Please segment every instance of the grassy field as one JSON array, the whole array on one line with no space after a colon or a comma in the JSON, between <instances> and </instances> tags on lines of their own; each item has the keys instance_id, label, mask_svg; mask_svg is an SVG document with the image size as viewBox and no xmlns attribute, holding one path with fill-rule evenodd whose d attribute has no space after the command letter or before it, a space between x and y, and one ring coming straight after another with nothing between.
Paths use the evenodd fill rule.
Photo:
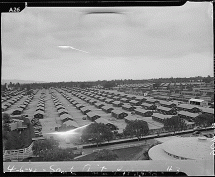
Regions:
<instances>
[{"instance_id":1,"label":"grassy field","mask_svg":"<svg viewBox=\"0 0 215 177\"><path fill-rule=\"evenodd\" d=\"M134 147L119 149L117 150L113 150L113 152L117 154L118 158L118 159L115 160L118 161L123 161L134 160L134 157L142 151L143 151L143 146L138 146L140 147ZM94 160L96 153L95 151L94 153L87 155L76 160L79 161L94 161Z\"/></svg>"}]
</instances>

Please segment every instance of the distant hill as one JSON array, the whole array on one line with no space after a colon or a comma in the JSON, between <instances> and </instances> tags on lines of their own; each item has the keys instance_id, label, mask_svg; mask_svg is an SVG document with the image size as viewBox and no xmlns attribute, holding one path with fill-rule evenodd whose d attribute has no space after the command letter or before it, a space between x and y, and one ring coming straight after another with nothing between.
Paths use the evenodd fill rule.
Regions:
<instances>
[{"instance_id":1,"label":"distant hill","mask_svg":"<svg viewBox=\"0 0 215 177\"><path fill-rule=\"evenodd\" d=\"M26 80L18 80L14 79L13 81L13 79L9 80L6 80L2 79L1 82L2 85L6 83L9 84L11 82L16 84L17 83L23 84L26 83L48 83L44 81L40 81Z\"/></svg>"}]
</instances>

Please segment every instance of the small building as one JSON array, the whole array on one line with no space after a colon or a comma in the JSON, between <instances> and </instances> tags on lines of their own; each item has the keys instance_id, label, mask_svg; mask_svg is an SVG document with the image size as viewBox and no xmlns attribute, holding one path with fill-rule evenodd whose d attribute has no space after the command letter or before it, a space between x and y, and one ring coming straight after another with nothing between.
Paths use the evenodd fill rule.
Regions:
<instances>
[{"instance_id":1,"label":"small building","mask_svg":"<svg viewBox=\"0 0 215 177\"><path fill-rule=\"evenodd\" d=\"M128 95L124 93L120 93L119 97L120 95L120 98L126 98Z\"/></svg>"},{"instance_id":2,"label":"small building","mask_svg":"<svg viewBox=\"0 0 215 177\"><path fill-rule=\"evenodd\" d=\"M24 109L28 106L23 104L18 107Z\"/></svg>"},{"instance_id":3,"label":"small building","mask_svg":"<svg viewBox=\"0 0 215 177\"><path fill-rule=\"evenodd\" d=\"M26 100L23 102L24 103L22 104L27 106L29 104L30 100Z\"/></svg>"},{"instance_id":4,"label":"small building","mask_svg":"<svg viewBox=\"0 0 215 177\"><path fill-rule=\"evenodd\" d=\"M11 105L15 103L15 100L8 100L8 103L11 103Z\"/></svg>"},{"instance_id":5,"label":"small building","mask_svg":"<svg viewBox=\"0 0 215 177\"><path fill-rule=\"evenodd\" d=\"M77 104L81 104L79 102L75 101L72 103L75 107Z\"/></svg>"},{"instance_id":6,"label":"small building","mask_svg":"<svg viewBox=\"0 0 215 177\"><path fill-rule=\"evenodd\" d=\"M145 102L149 104L158 104L160 102L158 100L151 98L148 97L148 99L147 97Z\"/></svg>"},{"instance_id":7,"label":"small building","mask_svg":"<svg viewBox=\"0 0 215 177\"><path fill-rule=\"evenodd\" d=\"M120 97L119 96L115 96L114 95L113 100L118 101L120 100Z\"/></svg>"},{"instance_id":8,"label":"small building","mask_svg":"<svg viewBox=\"0 0 215 177\"><path fill-rule=\"evenodd\" d=\"M23 107L22 109L21 107L16 109L12 112L12 115L21 115L23 111Z\"/></svg>"},{"instance_id":9,"label":"small building","mask_svg":"<svg viewBox=\"0 0 215 177\"><path fill-rule=\"evenodd\" d=\"M136 117L129 115L124 118L126 123L129 123L131 121L140 120L144 120L141 118Z\"/></svg>"},{"instance_id":10,"label":"small building","mask_svg":"<svg viewBox=\"0 0 215 177\"><path fill-rule=\"evenodd\" d=\"M208 106L208 102L204 100L200 99L193 99L193 98L189 100L189 104L194 105L198 105L203 107L204 106Z\"/></svg>"},{"instance_id":11,"label":"small building","mask_svg":"<svg viewBox=\"0 0 215 177\"><path fill-rule=\"evenodd\" d=\"M134 111L135 109L135 107L129 104L123 104L122 107L122 109L129 111Z\"/></svg>"},{"instance_id":12,"label":"small building","mask_svg":"<svg viewBox=\"0 0 215 177\"><path fill-rule=\"evenodd\" d=\"M105 97L112 99L113 97L113 95L109 94Z\"/></svg>"},{"instance_id":13,"label":"small building","mask_svg":"<svg viewBox=\"0 0 215 177\"><path fill-rule=\"evenodd\" d=\"M175 115L165 115L158 113L153 113L152 118L153 120L163 123L165 119L171 118L171 117Z\"/></svg>"},{"instance_id":14,"label":"small building","mask_svg":"<svg viewBox=\"0 0 215 177\"><path fill-rule=\"evenodd\" d=\"M76 108L80 110L80 109L84 107L84 105L82 104L76 104Z\"/></svg>"},{"instance_id":15,"label":"small building","mask_svg":"<svg viewBox=\"0 0 215 177\"><path fill-rule=\"evenodd\" d=\"M96 100L92 99L88 102L93 105L94 104L98 101Z\"/></svg>"},{"instance_id":16,"label":"small building","mask_svg":"<svg viewBox=\"0 0 215 177\"><path fill-rule=\"evenodd\" d=\"M101 95L101 96L106 97L108 95L104 93L102 94Z\"/></svg>"},{"instance_id":17,"label":"small building","mask_svg":"<svg viewBox=\"0 0 215 177\"><path fill-rule=\"evenodd\" d=\"M45 108L40 106L41 107L37 107L36 110L36 111L40 110L44 112L45 112Z\"/></svg>"},{"instance_id":18,"label":"small building","mask_svg":"<svg viewBox=\"0 0 215 177\"><path fill-rule=\"evenodd\" d=\"M152 111L146 110L140 108L136 108L135 111L136 114L139 115L146 117L151 117L153 113Z\"/></svg>"},{"instance_id":19,"label":"small building","mask_svg":"<svg viewBox=\"0 0 215 177\"><path fill-rule=\"evenodd\" d=\"M118 119L122 119L127 116L128 116L128 113L122 112L124 111L116 110L112 110L111 112L112 116Z\"/></svg>"},{"instance_id":20,"label":"small building","mask_svg":"<svg viewBox=\"0 0 215 177\"><path fill-rule=\"evenodd\" d=\"M177 108L180 112L182 109L183 111L187 111L193 113L197 113L201 111L199 107L197 106L192 105L188 104L181 104L177 106Z\"/></svg>"},{"instance_id":21,"label":"small building","mask_svg":"<svg viewBox=\"0 0 215 177\"><path fill-rule=\"evenodd\" d=\"M159 95L157 95L153 97L156 99L165 100L167 100L165 101L170 100L170 97L169 96Z\"/></svg>"},{"instance_id":22,"label":"small building","mask_svg":"<svg viewBox=\"0 0 215 177\"><path fill-rule=\"evenodd\" d=\"M127 95L126 98L130 100L132 100L136 99L136 96L134 95Z\"/></svg>"},{"instance_id":23,"label":"small building","mask_svg":"<svg viewBox=\"0 0 215 177\"><path fill-rule=\"evenodd\" d=\"M86 113L86 114L89 120L94 121L99 118L101 117L101 116L94 112L90 112Z\"/></svg>"},{"instance_id":24,"label":"small building","mask_svg":"<svg viewBox=\"0 0 215 177\"><path fill-rule=\"evenodd\" d=\"M2 107L2 112L6 111L7 107L8 106L4 105Z\"/></svg>"},{"instance_id":25,"label":"small building","mask_svg":"<svg viewBox=\"0 0 215 177\"><path fill-rule=\"evenodd\" d=\"M66 108L62 105L60 104L56 106L56 108L57 110L64 109Z\"/></svg>"},{"instance_id":26,"label":"small building","mask_svg":"<svg viewBox=\"0 0 215 177\"><path fill-rule=\"evenodd\" d=\"M176 109L175 108L171 108L160 106L158 106L157 109L161 114L168 115L176 115L177 113Z\"/></svg>"},{"instance_id":27,"label":"small building","mask_svg":"<svg viewBox=\"0 0 215 177\"><path fill-rule=\"evenodd\" d=\"M63 123L61 128L59 129L64 130L69 130L74 129L79 127L77 123L76 122L71 120L68 120Z\"/></svg>"},{"instance_id":28,"label":"small building","mask_svg":"<svg viewBox=\"0 0 215 177\"><path fill-rule=\"evenodd\" d=\"M119 101L116 101L112 102L112 105L116 107L118 107L122 106L122 103Z\"/></svg>"},{"instance_id":29,"label":"small building","mask_svg":"<svg viewBox=\"0 0 215 177\"><path fill-rule=\"evenodd\" d=\"M126 98L121 98L120 101L124 103L129 103L130 100Z\"/></svg>"},{"instance_id":30,"label":"small building","mask_svg":"<svg viewBox=\"0 0 215 177\"><path fill-rule=\"evenodd\" d=\"M114 108L108 105L104 105L106 106L102 106L102 110L108 113L111 113L112 110L114 110Z\"/></svg>"},{"instance_id":31,"label":"small building","mask_svg":"<svg viewBox=\"0 0 215 177\"><path fill-rule=\"evenodd\" d=\"M58 110L59 116L64 114L68 114L67 110L65 109L60 109Z\"/></svg>"},{"instance_id":32,"label":"small building","mask_svg":"<svg viewBox=\"0 0 215 177\"><path fill-rule=\"evenodd\" d=\"M105 103L110 104L111 104L115 101L112 99L107 99L106 98Z\"/></svg>"},{"instance_id":33,"label":"small building","mask_svg":"<svg viewBox=\"0 0 215 177\"><path fill-rule=\"evenodd\" d=\"M68 120L73 120L72 116L68 114L63 114L61 116L60 114L60 119L63 123L64 122Z\"/></svg>"},{"instance_id":34,"label":"small building","mask_svg":"<svg viewBox=\"0 0 215 177\"><path fill-rule=\"evenodd\" d=\"M58 101L53 103L55 104L55 106L63 105Z\"/></svg>"},{"instance_id":35,"label":"small building","mask_svg":"<svg viewBox=\"0 0 215 177\"><path fill-rule=\"evenodd\" d=\"M17 124L17 128L18 130L22 130L27 129L27 125L23 122L22 121L18 121Z\"/></svg>"},{"instance_id":36,"label":"small building","mask_svg":"<svg viewBox=\"0 0 215 177\"><path fill-rule=\"evenodd\" d=\"M214 115L214 108L205 108L204 107L200 108L201 112L204 113L210 114Z\"/></svg>"},{"instance_id":37,"label":"small building","mask_svg":"<svg viewBox=\"0 0 215 177\"><path fill-rule=\"evenodd\" d=\"M90 97L93 98L95 97L95 94L89 94Z\"/></svg>"},{"instance_id":38,"label":"small building","mask_svg":"<svg viewBox=\"0 0 215 177\"><path fill-rule=\"evenodd\" d=\"M104 97L99 97L98 99L101 101L105 101L106 98Z\"/></svg>"},{"instance_id":39,"label":"small building","mask_svg":"<svg viewBox=\"0 0 215 177\"><path fill-rule=\"evenodd\" d=\"M141 106L145 109L150 110L154 110L158 107L153 104L146 103L142 103Z\"/></svg>"},{"instance_id":40,"label":"small building","mask_svg":"<svg viewBox=\"0 0 215 177\"><path fill-rule=\"evenodd\" d=\"M132 100L129 102L132 106L138 106L142 103L140 101Z\"/></svg>"},{"instance_id":41,"label":"small building","mask_svg":"<svg viewBox=\"0 0 215 177\"><path fill-rule=\"evenodd\" d=\"M76 100L73 100L71 103L74 105L79 104Z\"/></svg>"},{"instance_id":42,"label":"small building","mask_svg":"<svg viewBox=\"0 0 215 177\"><path fill-rule=\"evenodd\" d=\"M92 98L85 98L85 101L89 103L91 99Z\"/></svg>"},{"instance_id":43,"label":"small building","mask_svg":"<svg viewBox=\"0 0 215 177\"><path fill-rule=\"evenodd\" d=\"M179 117L184 118L188 120L193 120L200 114L196 113L192 113L187 111L179 111L178 114Z\"/></svg>"},{"instance_id":44,"label":"small building","mask_svg":"<svg viewBox=\"0 0 215 177\"><path fill-rule=\"evenodd\" d=\"M116 93L114 93L112 94L118 97L122 94L118 92L114 92Z\"/></svg>"},{"instance_id":45,"label":"small building","mask_svg":"<svg viewBox=\"0 0 215 177\"><path fill-rule=\"evenodd\" d=\"M86 107L83 107L80 109L82 113L86 115L87 113L91 111L92 110Z\"/></svg>"},{"instance_id":46,"label":"small building","mask_svg":"<svg viewBox=\"0 0 215 177\"><path fill-rule=\"evenodd\" d=\"M145 102L146 100L147 99L143 96L136 96L135 100L140 102L141 103Z\"/></svg>"},{"instance_id":47,"label":"small building","mask_svg":"<svg viewBox=\"0 0 215 177\"><path fill-rule=\"evenodd\" d=\"M105 104L101 102L97 102L96 104L95 102L95 106L100 109L101 108L105 105Z\"/></svg>"},{"instance_id":48,"label":"small building","mask_svg":"<svg viewBox=\"0 0 215 177\"><path fill-rule=\"evenodd\" d=\"M102 123L109 127L112 131L114 130L118 130L118 127L109 121L103 118L99 118L94 121L97 123Z\"/></svg>"},{"instance_id":49,"label":"small building","mask_svg":"<svg viewBox=\"0 0 215 177\"><path fill-rule=\"evenodd\" d=\"M45 107L45 104L43 103L39 103L38 102L37 107Z\"/></svg>"},{"instance_id":50,"label":"small building","mask_svg":"<svg viewBox=\"0 0 215 177\"><path fill-rule=\"evenodd\" d=\"M34 113L34 118L36 118L43 119L44 117L44 111L39 110Z\"/></svg>"},{"instance_id":51,"label":"small building","mask_svg":"<svg viewBox=\"0 0 215 177\"><path fill-rule=\"evenodd\" d=\"M167 101L159 100L161 106L168 107L168 108L172 108L178 106L173 102Z\"/></svg>"},{"instance_id":52,"label":"small building","mask_svg":"<svg viewBox=\"0 0 215 177\"><path fill-rule=\"evenodd\" d=\"M99 95L95 95L94 97L95 99L99 99L101 97Z\"/></svg>"},{"instance_id":53,"label":"small building","mask_svg":"<svg viewBox=\"0 0 215 177\"><path fill-rule=\"evenodd\" d=\"M74 101L75 102L76 101L72 98L69 100L72 105Z\"/></svg>"}]
</instances>

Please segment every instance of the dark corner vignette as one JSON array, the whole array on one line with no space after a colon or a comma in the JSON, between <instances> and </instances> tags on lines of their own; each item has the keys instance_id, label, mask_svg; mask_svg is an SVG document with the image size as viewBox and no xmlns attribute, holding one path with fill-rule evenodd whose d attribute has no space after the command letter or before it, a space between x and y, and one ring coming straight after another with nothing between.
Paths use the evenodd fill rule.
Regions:
<instances>
[{"instance_id":1,"label":"dark corner vignette","mask_svg":"<svg viewBox=\"0 0 215 177\"><path fill-rule=\"evenodd\" d=\"M22 11L26 7L81 7L108 7L115 6L113 7L122 6L181 6L183 5L188 1L184 0L163 0L159 1L151 0L150 1L144 0L133 1L129 0L123 1L84 1L72 0L74 1L53 1L29 2L2 2L0 8L1 12L6 13L18 13Z\"/></svg>"},{"instance_id":2,"label":"dark corner vignette","mask_svg":"<svg viewBox=\"0 0 215 177\"><path fill-rule=\"evenodd\" d=\"M0 10L3 13L19 13L23 11L26 7L89 7L105 7L126 6L181 6L183 5L188 1L184 0L172 0L150 1L96 1L80 1L76 0L76 1L72 0L74 1L65 1L61 2L57 1L56 2L52 1L50 2L21 2L11 3L5 2L1 3ZM55 173L41 173L41 175L54 176L86 176L174 176L187 176L185 173L181 172L180 173L176 172L116 172L108 172L104 173L100 172L101 173L95 172L79 172L71 174L72 173L67 172L63 173L57 173L59 172ZM24 176L28 174L29 176L33 175L32 174L25 173ZM201 2L203 1L197 0L192 2ZM14 176L12 175L6 174L9 176Z\"/></svg>"}]
</instances>

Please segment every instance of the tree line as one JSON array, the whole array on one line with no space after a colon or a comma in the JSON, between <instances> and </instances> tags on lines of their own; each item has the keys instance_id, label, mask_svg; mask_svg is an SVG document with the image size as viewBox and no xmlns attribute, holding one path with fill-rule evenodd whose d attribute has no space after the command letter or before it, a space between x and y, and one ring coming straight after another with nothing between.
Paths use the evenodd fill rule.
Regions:
<instances>
[{"instance_id":1,"label":"tree line","mask_svg":"<svg viewBox=\"0 0 215 177\"><path fill-rule=\"evenodd\" d=\"M7 86L16 88L16 89L20 88L23 89L25 88L30 89L45 88L47 89L51 87L74 87L87 88L100 85L103 87L108 89L114 87L118 85L125 84L140 84L149 83L153 83L157 84L154 86L157 87L162 83L171 83L190 82L191 80L195 82L202 80L202 82L209 83L214 80L214 77L212 77L209 75L206 77L199 76L186 78L178 78L180 77L175 78L171 77L172 78L160 78L146 79L138 80L128 79L108 80L89 81L83 82L72 82L74 81L68 82L59 82L39 83L27 83L25 84L13 83L1 85L1 87L2 91L3 91L7 90Z\"/></svg>"}]
</instances>

